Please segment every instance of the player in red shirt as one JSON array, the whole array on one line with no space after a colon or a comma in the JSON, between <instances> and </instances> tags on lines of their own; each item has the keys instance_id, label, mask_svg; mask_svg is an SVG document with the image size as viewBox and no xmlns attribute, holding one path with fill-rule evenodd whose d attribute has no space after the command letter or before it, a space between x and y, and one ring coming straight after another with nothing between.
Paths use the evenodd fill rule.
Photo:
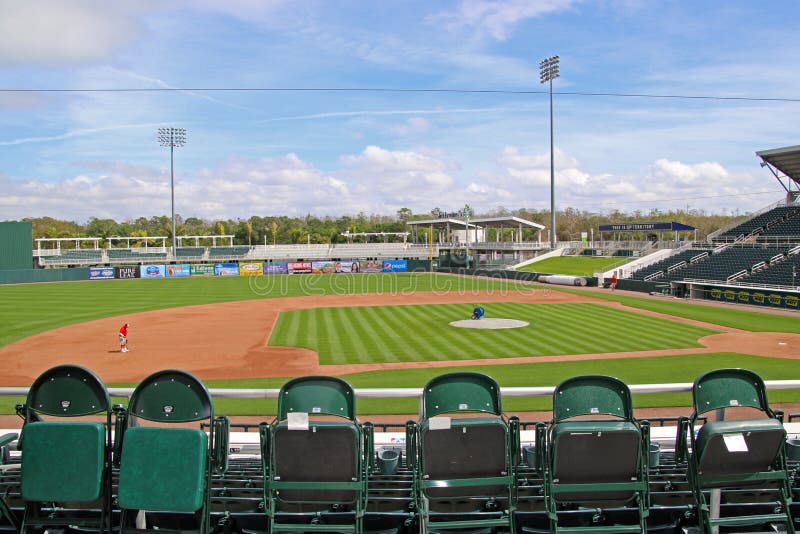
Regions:
<instances>
[{"instance_id":1,"label":"player in red shirt","mask_svg":"<svg viewBox=\"0 0 800 534\"><path fill-rule=\"evenodd\" d=\"M127 343L127 339L129 324L125 322L119 330L118 336L119 340L120 348L120 352L124 353L128 352Z\"/></svg>"}]
</instances>

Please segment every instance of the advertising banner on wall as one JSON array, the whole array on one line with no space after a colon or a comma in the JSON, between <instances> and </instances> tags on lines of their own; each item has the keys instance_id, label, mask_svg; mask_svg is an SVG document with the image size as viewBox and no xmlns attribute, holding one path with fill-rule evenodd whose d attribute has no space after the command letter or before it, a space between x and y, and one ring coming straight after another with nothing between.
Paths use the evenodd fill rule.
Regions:
<instances>
[{"instance_id":1,"label":"advertising banner on wall","mask_svg":"<svg viewBox=\"0 0 800 534\"><path fill-rule=\"evenodd\" d=\"M214 265L208 264L191 264L191 276L212 276L215 274L214 269Z\"/></svg>"},{"instance_id":2,"label":"advertising banner on wall","mask_svg":"<svg viewBox=\"0 0 800 534\"><path fill-rule=\"evenodd\" d=\"M335 267L333 261L312 261L312 273L317 274L331 274L335 272Z\"/></svg>"},{"instance_id":3,"label":"advertising banner on wall","mask_svg":"<svg viewBox=\"0 0 800 534\"><path fill-rule=\"evenodd\" d=\"M239 276L239 268L238 264L234 263L219 263L214 265L214 274L217 276Z\"/></svg>"},{"instance_id":4,"label":"advertising banner on wall","mask_svg":"<svg viewBox=\"0 0 800 534\"><path fill-rule=\"evenodd\" d=\"M356 273L360 272L360 263L357 261L344 261L339 263L339 267L336 272L345 273Z\"/></svg>"},{"instance_id":5,"label":"advertising banner on wall","mask_svg":"<svg viewBox=\"0 0 800 534\"><path fill-rule=\"evenodd\" d=\"M130 279L139 278L140 271L138 266L125 266L121 267L116 267L116 279Z\"/></svg>"},{"instance_id":6,"label":"advertising banner on wall","mask_svg":"<svg viewBox=\"0 0 800 534\"><path fill-rule=\"evenodd\" d=\"M360 272L365 273L377 273L382 272L383 268L381 261L371 260L361 260L359 263L359 268Z\"/></svg>"},{"instance_id":7,"label":"advertising banner on wall","mask_svg":"<svg viewBox=\"0 0 800 534\"><path fill-rule=\"evenodd\" d=\"M114 267L92 267L88 269L89 280L107 280L115 278L115 271Z\"/></svg>"},{"instance_id":8,"label":"advertising banner on wall","mask_svg":"<svg viewBox=\"0 0 800 534\"><path fill-rule=\"evenodd\" d=\"M263 272L265 274L286 274L289 272L287 263L264 263Z\"/></svg>"},{"instance_id":9,"label":"advertising banner on wall","mask_svg":"<svg viewBox=\"0 0 800 534\"><path fill-rule=\"evenodd\" d=\"M408 264L407 260L383 260L383 272L407 272L408 268Z\"/></svg>"},{"instance_id":10,"label":"advertising banner on wall","mask_svg":"<svg viewBox=\"0 0 800 534\"><path fill-rule=\"evenodd\" d=\"M239 275L244 276L257 276L263 274L263 263L259 262L248 262L244 263L239 263Z\"/></svg>"},{"instance_id":11,"label":"advertising banner on wall","mask_svg":"<svg viewBox=\"0 0 800 534\"><path fill-rule=\"evenodd\" d=\"M141 278L158 278L165 277L165 265L140 265L140 274Z\"/></svg>"},{"instance_id":12,"label":"advertising banner on wall","mask_svg":"<svg viewBox=\"0 0 800 534\"><path fill-rule=\"evenodd\" d=\"M287 262L287 272L291 274L312 273L312 262Z\"/></svg>"},{"instance_id":13,"label":"advertising banner on wall","mask_svg":"<svg viewBox=\"0 0 800 534\"><path fill-rule=\"evenodd\" d=\"M191 268L189 264L180 264L176 265L166 265L166 273L168 277L189 277L191 274Z\"/></svg>"},{"instance_id":14,"label":"advertising banner on wall","mask_svg":"<svg viewBox=\"0 0 800 534\"><path fill-rule=\"evenodd\" d=\"M705 297L714 300L729 302L736 302L744 304L754 304L759 306L778 307L793 309L800 309L800 299L795 295L778 292L743 289L717 288L708 289Z\"/></svg>"}]
</instances>

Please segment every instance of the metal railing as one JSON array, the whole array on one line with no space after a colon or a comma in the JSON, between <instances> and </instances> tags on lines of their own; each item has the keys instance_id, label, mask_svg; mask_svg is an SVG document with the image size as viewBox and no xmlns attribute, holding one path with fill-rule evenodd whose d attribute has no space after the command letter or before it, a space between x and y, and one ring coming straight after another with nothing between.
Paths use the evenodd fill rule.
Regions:
<instances>
[{"instance_id":1,"label":"metal railing","mask_svg":"<svg viewBox=\"0 0 800 534\"><path fill-rule=\"evenodd\" d=\"M356 398L365 399L389 399L412 398L421 399L423 392L423 388L354 388ZM240 399L277 399L280 389L268 389L254 388L244 389L210 388L209 391L213 398ZM632 394L686 393L692 391L693 382L683 383L639 384L628 386ZM553 395L556 386L539 386L537 387L501 387L500 391L503 397L548 397ZM800 390L800 380L769 380L764 382L768 390ZM29 387L0 387L0 396L27 396ZM113 387L108 389L110 395L117 397L130 397L135 388L119 388Z\"/></svg>"}]
</instances>

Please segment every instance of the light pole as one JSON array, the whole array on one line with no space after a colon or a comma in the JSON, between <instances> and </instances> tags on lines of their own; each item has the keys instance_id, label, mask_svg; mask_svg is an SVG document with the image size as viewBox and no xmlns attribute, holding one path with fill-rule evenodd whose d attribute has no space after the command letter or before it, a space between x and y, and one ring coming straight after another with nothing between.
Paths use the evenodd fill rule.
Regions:
<instances>
[{"instance_id":1,"label":"light pole","mask_svg":"<svg viewBox=\"0 0 800 534\"><path fill-rule=\"evenodd\" d=\"M556 242L556 223L555 200L554 161L553 108L553 80L559 76L559 56L555 55L545 59L540 62L540 83L549 83L550 117L550 167L551 189L551 231L550 236L551 248L555 248Z\"/></svg>"},{"instance_id":2,"label":"light pole","mask_svg":"<svg viewBox=\"0 0 800 534\"><path fill-rule=\"evenodd\" d=\"M172 255L173 261L176 257L176 225L175 212L174 189L174 147L183 147L186 143L186 130L182 128L167 127L158 129L158 141L161 146L170 148L170 165L171 209L172 231Z\"/></svg>"},{"instance_id":3,"label":"light pole","mask_svg":"<svg viewBox=\"0 0 800 534\"><path fill-rule=\"evenodd\" d=\"M465 234L466 252L465 256L466 264L466 268L469 269L469 221L473 214L473 210L468 204L461 210L461 214L465 220Z\"/></svg>"}]
</instances>

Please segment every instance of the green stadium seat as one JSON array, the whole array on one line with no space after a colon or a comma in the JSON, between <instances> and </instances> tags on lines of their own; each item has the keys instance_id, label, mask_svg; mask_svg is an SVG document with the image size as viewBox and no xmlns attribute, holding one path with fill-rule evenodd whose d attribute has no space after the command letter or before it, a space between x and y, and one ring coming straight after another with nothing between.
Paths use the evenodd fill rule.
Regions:
<instances>
[{"instance_id":1,"label":"green stadium seat","mask_svg":"<svg viewBox=\"0 0 800 534\"><path fill-rule=\"evenodd\" d=\"M191 531L206 534L209 530L209 506L211 479L214 418L211 396L203 383L189 373L177 370L166 370L152 374L139 384L132 394L128 411L129 421L133 418L157 423L158 426L129 426L125 429L120 462L118 500L122 512L120 532L136 531L136 515L141 520L143 512L166 512L190 514L194 521L194 528L181 528L182 531ZM176 427L171 425L197 421L209 423L209 437L200 429ZM164 530L158 525L152 525L153 529Z\"/></svg>"},{"instance_id":2,"label":"green stadium seat","mask_svg":"<svg viewBox=\"0 0 800 534\"><path fill-rule=\"evenodd\" d=\"M21 493L26 502L22 531L37 528L65 527L71 525L94 528L100 531L110 531L111 489L110 471L111 431L111 410L108 392L101 380L89 370L75 365L59 365L40 375L30 388L25 405L21 409L25 422L22 433ZM42 416L50 416L58 419L79 417L96 414L105 414L105 422L42 420Z\"/></svg>"},{"instance_id":3,"label":"green stadium seat","mask_svg":"<svg viewBox=\"0 0 800 534\"><path fill-rule=\"evenodd\" d=\"M355 415L355 395L350 385L335 377L312 376L297 378L286 383L280 390L277 417L268 427L263 427L261 438L265 474L264 487L264 499L271 532L292 531L311 531L362 532L367 493L366 464L363 459L363 436ZM318 420L324 416L336 416L325 420Z\"/></svg>"},{"instance_id":4,"label":"green stadium seat","mask_svg":"<svg viewBox=\"0 0 800 534\"><path fill-rule=\"evenodd\" d=\"M457 372L439 376L428 382L423 391L422 406L415 451L416 457L415 474L417 489L418 508L423 531L431 531L497 528L513 531L516 505L515 460L518 454L509 422L503 417L499 385L490 377L479 373Z\"/></svg>"},{"instance_id":5,"label":"green stadium seat","mask_svg":"<svg viewBox=\"0 0 800 534\"><path fill-rule=\"evenodd\" d=\"M784 450L786 432L781 422L769 407L764 382L756 373L742 369L720 369L703 374L693 384L694 412L690 419L691 451L689 455L689 477L696 503L700 528L706 534L711 534L718 526L739 527L780 523L784 524L787 532L794 533L795 529L790 514L791 491ZM750 515L742 511L733 516L719 517L711 507L705 494L711 489L762 488L774 488L778 486L778 501L772 512ZM709 411L749 408L761 411L764 417L739 420L707 422L697 430L698 418Z\"/></svg>"},{"instance_id":6,"label":"green stadium seat","mask_svg":"<svg viewBox=\"0 0 800 534\"><path fill-rule=\"evenodd\" d=\"M618 379L606 376L587 375L568 379L556 387L553 396L553 423L550 429L548 443L549 458L546 473L546 499L547 511L553 532L647 532L648 500L647 462L649 446L649 428L634 419L629 388ZM596 524L576 530L560 523L560 511L570 506L594 507L599 511L609 507L636 507L636 522L629 524Z\"/></svg>"}]
</instances>

